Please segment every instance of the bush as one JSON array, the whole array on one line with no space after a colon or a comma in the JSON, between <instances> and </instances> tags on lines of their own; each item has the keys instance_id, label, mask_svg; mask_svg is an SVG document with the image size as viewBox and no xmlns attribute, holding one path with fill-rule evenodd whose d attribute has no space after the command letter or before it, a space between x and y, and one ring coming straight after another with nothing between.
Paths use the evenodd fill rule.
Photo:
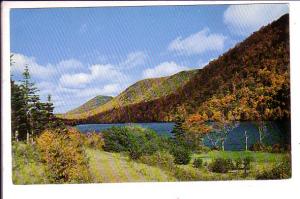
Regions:
<instances>
[{"instance_id":1,"label":"bush","mask_svg":"<svg viewBox=\"0 0 300 199\"><path fill-rule=\"evenodd\" d=\"M175 166L174 162L174 158L170 153L163 151L159 151L155 153L154 154L140 157L140 162L141 162L148 165L153 166L157 166L163 169L165 169L169 171L172 171Z\"/></svg>"},{"instance_id":2,"label":"bush","mask_svg":"<svg viewBox=\"0 0 300 199\"><path fill-rule=\"evenodd\" d=\"M89 148L100 150L102 150L104 145L104 141L101 135L101 134L93 132L94 133L90 133L83 135L82 136L84 141L84 145Z\"/></svg>"},{"instance_id":3,"label":"bush","mask_svg":"<svg viewBox=\"0 0 300 199\"><path fill-rule=\"evenodd\" d=\"M191 151L188 149L182 146L177 146L172 149L172 152L171 152L175 159L174 162L177 164L183 164L185 165L189 163L191 159Z\"/></svg>"},{"instance_id":4,"label":"bush","mask_svg":"<svg viewBox=\"0 0 300 199\"><path fill-rule=\"evenodd\" d=\"M128 152L131 159L137 159L143 155L150 155L154 153L160 149L163 145L159 136L153 131L149 129L145 129L137 126L127 126L123 127L113 127L103 132L104 143L104 150L108 151L119 152Z\"/></svg>"},{"instance_id":5,"label":"bush","mask_svg":"<svg viewBox=\"0 0 300 199\"><path fill-rule=\"evenodd\" d=\"M201 168L203 164L203 160L200 158L196 158L193 163L193 167L197 168Z\"/></svg>"},{"instance_id":6,"label":"bush","mask_svg":"<svg viewBox=\"0 0 300 199\"><path fill-rule=\"evenodd\" d=\"M207 153L212 150L210 149L212 148L210 148L206 146L200 145L197 149L197 153Z\"/></svg>"},{"instance_id":7,"label":"bush","mask_svg":"<svg viewBox=\"0 0 300 199\"><path fill-rule=\"evenodd\" d=\"M182 168L177 166L176 168L175 166L174 172L174 176L180 181L195 181L203 179L203 178L199 170L194 169L190 169Z\"/></svg>"},{"instance_id":8,"label":"bush","mask_svg":"<svg viewBox=\"0 0 300 199\"><path fill-rule=\"evenodd\" d=\"M241 158L237 158L235 161L235 169L238 169L236 170L242 169L242 164L243 162Z\"/></svg>"},{"instance_id":9,"label":"bush","mask_svg":"<svg viewBox=\"0 0 300 199\"><path fill-rule=\"evenodd\" d=\"M256 179L260 180L275 179L287 179L291 177L291 160L289 156L288 156L281 162L274 166L269 170L265 170L260 173L256 176Z\"/></svg>"},{"instance_id":10,"label":"bush","mask_svg":"<svg viewBox=\"0 0 300 199\"><path fill-rule=\"evenodd\" d=\"M254 144L253 144L251 148L250 146L250 150L253 151L266 151L266 146L262 143L258 142Z\"/></svg>"},{"instance_id":11,"label":"bush","mask_svg":"<svg viewBox=\"0 0 300 199\"><path fill-rule=\"evenodd\" d=\"M242 162L244 171L244 175L247 175L247 171L250 170L252 159L253 158L248 156L244 158Z\"/></svg>"},{"instance_id":12,"label":"bush","mask_svg":"<svg viewBox=\"0 0 300 199\"><path fill-rule=\"evenodd\" d=\"M82 144L81 137L80 133L73 129L67 130L47 130L42 133L37 139L37 146L41 153L41 159L45 162L47 166L48 176L52 183L84 183L89 182L90 178L88 167L88 160L83 149Z\"/></svg>"},{"instance_id":13,"label":"bush","mask_svg":"<svg viewBox=\"0 0 300 199\"><path fill-rule=\"evenodd\" d=\"M231 159L217 158L218 159L214 159L209 165L209 167L208 165L210 171L218 173L227 173L228 171L233 169L234 167L233 163Z\"/></svg>"}]
</instances>

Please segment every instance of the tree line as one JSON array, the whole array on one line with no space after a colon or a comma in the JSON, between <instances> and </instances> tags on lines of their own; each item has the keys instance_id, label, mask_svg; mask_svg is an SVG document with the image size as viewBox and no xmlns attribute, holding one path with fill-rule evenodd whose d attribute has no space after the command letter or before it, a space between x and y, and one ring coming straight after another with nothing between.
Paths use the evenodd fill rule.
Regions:
<instances>
[{"instance_id":1,"label":"tree line","mask_svg":"<svg viewBox=\"0 0 300 199\"><path fill-rule=\"evenodd\" d=\"M42 102L38 94L38 90L35 85L31 78L28 65L26 65L23 73L22 74L22 80L18 83L11 78L11 117L12 139L16 141L22 141L31 139L39 135L43 130L48 129L56 128L63 124L57 120L53 114L54 106L51 99L51 95L49 94L46 102ZM11 55L11 67L13 62L13 55Z\"/></svg>"}]
</instances>

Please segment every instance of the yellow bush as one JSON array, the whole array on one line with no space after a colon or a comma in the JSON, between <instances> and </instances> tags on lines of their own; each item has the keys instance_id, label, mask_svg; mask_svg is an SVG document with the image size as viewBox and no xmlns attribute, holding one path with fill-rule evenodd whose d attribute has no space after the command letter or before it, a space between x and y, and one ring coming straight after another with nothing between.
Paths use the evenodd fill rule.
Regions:
<instances>
[{"instance_id":1,"label":"yellow bush","mask_svg":"<svg viewBox=\"0 0 300 199\"><path fill-rule=\"evenodd\" d=\"M88 161L84 151L81 139L80 133L73 129L69 129L64 131L60 130L45 130L40 136L37 140L37 145L42 155L42 160L46 163L49 177L52 183L57 183L82 183L89 182L90 178L88 167Z\"/></svg>"},{"instance_id":2,"label":"yellow bush","mask_svg":"<svg viewBox=\"0 0 300 199\"><path fill-rule=\"evenodd\" d=\"M102 134L97 133L93 132L95 133L90 133L83 135L84 145L88 147L93 149L97 149L102 150L104 145L104 141L101 135Z\"/></svg>"}]
</instances>

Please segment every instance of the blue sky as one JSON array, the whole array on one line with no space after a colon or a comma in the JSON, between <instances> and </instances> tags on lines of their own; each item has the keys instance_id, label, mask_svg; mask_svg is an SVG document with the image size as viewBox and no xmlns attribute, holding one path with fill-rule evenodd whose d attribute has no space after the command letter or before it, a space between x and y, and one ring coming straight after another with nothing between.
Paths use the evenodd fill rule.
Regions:
<instances>
[{"instance_id":1,"label":"blue sky","mask_svg":"<svg viewBox=\"0 0 300 199\"><path fill-rule=\"evenodd\" d=\"M97 95L106 95L115 96L132 84L142 79L171 75L183 70L189 70L203 67L211 60L217 57L258 29L288 12L288 6L284 4L255 4L253 5L175 6L129 7L101 8L69 8L25 9L12 9L10 14L11 50L14 55L14 63L11 69L14 81L20 80L25 64L28 64L33 79L39 89L42 100L50 93L53 97L56 113L62 113L78 106Z\"/></svg>"}]
</instances>

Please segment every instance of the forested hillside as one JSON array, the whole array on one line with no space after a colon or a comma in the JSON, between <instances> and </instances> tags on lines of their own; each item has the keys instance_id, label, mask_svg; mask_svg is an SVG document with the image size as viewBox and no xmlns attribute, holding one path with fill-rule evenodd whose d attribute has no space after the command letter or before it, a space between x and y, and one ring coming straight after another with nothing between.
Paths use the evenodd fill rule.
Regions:
<instances>
[{"instance_id":1,"label":"forested hillside","mask_svg":"<svg viewBox=\"0 0 300 199\"><path fill-rule=\"evenodd\" d=\"M110 96L103 96L99 95L88 101L80 106L79 107L67 112L67 114L77 114L84 113L84 112L92 110L106 103L112 99L114 98Z\"/></svg>"},{"instance_id":2,"label":"forested hillside","mask_svg":"<svg viewBox=\"0 0 300 199\"><path fill-rule=\"evenodd\" d=\"M179 88L186 84L197 72L199 70L193 70L189 71L183 71L171 76L164 77L158 78L145 79L137 82L126 89L121 93L119 95L100 106L95 106L95 108L84 111L76 112L72 111L67 113L62 117L71 118L85 118L89 116L113 109L117 109L126 106L143 102L146 102L166 96L174 92Z\"/></svg>"},{"instance_id":3,"label":"forested hillside","mask_svg":"<svg viewBox=\"0 0 300 199\"><path fill-rule=\"evenodd\" d=\"M204 68L195 72L195 74L186 78L179 84L171 84L166 81L177 76L176 75L166 78L141 81L147 85L146 81L151 81L151 90L147 86L137 95L132 97L133 100L127 100L131 89L137 86L136 84L130 87L116 98L92 111L80 115L80 117L65 117L65 122L70 124L81 123L100 123L133 122L174 121L178 116L184 119L190 118L198 114L207 117L206 120L213 120L214 116L213 111L217 112L227 117L233 117L237 120L273 120L290 118L290 93L289 60L289 15L284 15L276 21L262 28L218 58L211 62ZM168 89L164 89L167 85L172 86ZM163 88L161 81L166 83ZM116 104L108 106L109 103L116 103Z\"/></svg>"}]
</instances>

